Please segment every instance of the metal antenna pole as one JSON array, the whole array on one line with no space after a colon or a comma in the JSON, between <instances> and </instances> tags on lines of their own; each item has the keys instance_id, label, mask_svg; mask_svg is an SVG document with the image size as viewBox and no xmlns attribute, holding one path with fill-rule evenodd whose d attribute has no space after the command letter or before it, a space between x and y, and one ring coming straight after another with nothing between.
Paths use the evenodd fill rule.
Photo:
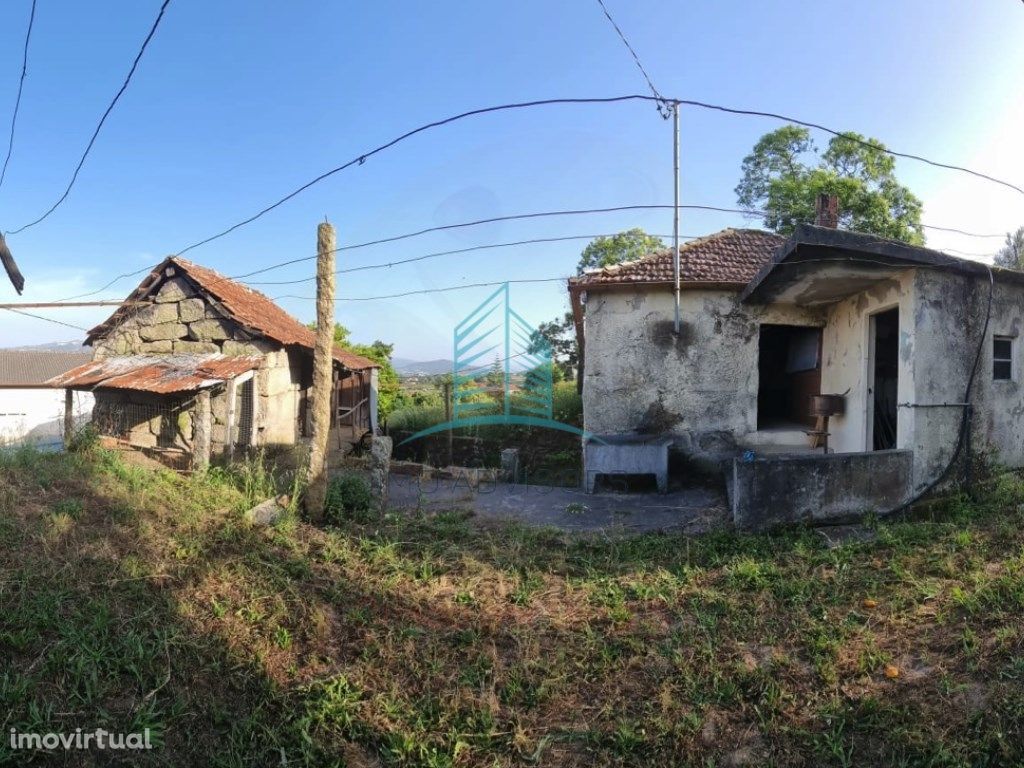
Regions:
<instances>
[{"instance_id":1,"label":"metal antenna pole","mask_svg":"<svg viewBox=\"0 0 1024 768\"><path fill-rule=\"evenodd\" d=\"M673 222L673 258L674 280L674 330L677 335L680 331L680 284L681 278L679 245L680 176L680 150L679 103L674 101L673 106L674 169L674 199Z\"/></svg>"}]
</instances>

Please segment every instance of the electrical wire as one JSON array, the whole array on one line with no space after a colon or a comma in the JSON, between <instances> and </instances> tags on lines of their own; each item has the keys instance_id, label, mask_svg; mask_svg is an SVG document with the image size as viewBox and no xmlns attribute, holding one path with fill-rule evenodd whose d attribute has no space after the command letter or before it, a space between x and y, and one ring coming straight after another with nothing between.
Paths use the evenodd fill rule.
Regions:
<instances>
[{"instance_id":1,"label":"electrical wire","mask_svg":"<svg viewBox=\"0 0 1024 768\"><path fill-rule=\"evenodd\" d=\"M7 311L44 321L86 332L89 330L87 328L32 313L22 310L9 307L2 307Z\"/></svg>"},{"instance_id":2,"label":"electrical wire","mask_svg":"<svg viewBox=\"0 0 1024 768\"><path fill-rule=\"evenodd\" d=\"M337 297L335 301L357 302L370 301L408 297L406 296L447 292L472 288L497 286L507 284L566 282L569 278L567 277L516 279L476 283L417 290L387 295L364 297ZM315 296L282 295L273 298L272 302L282 299L315 300Z\"/></svg>"},{"instance_id":3,"label":"electrical wire","mask_svg":"<svg viewBox=\"0 0 1024 768\"><path fill-rule=\"evenodd\" d=\"M450 255L455 255L484 250L536 244L600 238L605 237L613 237L617 233L603 234L579 235L530 239L511 242L478 245L465 248L435 252L408 258L364 265L347 268L335 271L334 275L339 275L398 266ZM309 282L315 282L316 276L292 280L280 281L249 281L247 285L291 285ZM670 235L651 235L647 236L663 239ZM695 236L682 236L687 239L694 239Z\"/></svg>"},{"instance_id":4,"label":"electrical wire","mask_svg":"<svg viewBox=\"0 0 1024 768\"><path fill-rule=\"evenodd\" d=\"M47 218L67 199L90 152L106 120L127 88L149 43L155 34L169 4L171 0L164 0L157 16L142 44L123 83L106 109L95 129L80 159L64 192L46 212L36 219L14 230L9 230L6 234L17 234L40 223Z\"/></svg>"},{"instance_id":5,"label":"electrical wire","mask_svg":"<svg viewBox=\"0 0 1024 768\"><path fill-rule=\"evenodd\" d=\"M671 115L671 111L662 95L657 89L635 50L610 13L603 0L597 0L598 5L609 22L630 54L652 93L658 101L657 108L661 116L666 119Z\"/></svg>"},{"instance_id":6,"label":"electrical wire","mask_svg":"<svg viewBox=\"0 0 1024 768\"><path fill-rule=\"evenodd\" d=\"M316 184L348 168L363 164L371 157L423 132L472 117L504 111L552 105L609 104L633 101L664 102L732 114L770 118L819 130L888 155L917 161L936 167L965 173L1012 189L1024 195L1024 188L989 175L960 166L931 160L922 156L888 149L871 142L820 124L770 112L729 107L700 101L669 98L665 99L641 94L630 94L621 96L605 97L556 98L504 104L470 110L416 127L312 179L250 216L215 234L189 245L176 253L180 255L221 238L240 228L253 222L282 205Z\"/></svg>"},{"instance_id":7,"label":"electrical wire","mask_svg":"<svg viewBox=\"0 0 1024 768\"><path fill-rule=\"evenodd\" d=\"M0 175L0 187L2 187L10 159L12 154L15 134L15 129L20 106L24 83L27 73L27 67L29 44L33 28L36 8L36 0L32 0L29 20L23 50L23 61L14 109L12 116L8 149Z\"/></svg>"}]
</instances>

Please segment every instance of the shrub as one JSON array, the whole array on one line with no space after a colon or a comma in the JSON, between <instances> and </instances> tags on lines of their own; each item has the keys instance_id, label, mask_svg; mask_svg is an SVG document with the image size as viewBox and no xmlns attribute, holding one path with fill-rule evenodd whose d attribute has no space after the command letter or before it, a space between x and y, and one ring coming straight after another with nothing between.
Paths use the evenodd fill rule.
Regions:
<instances>
[{"instance_id":1,"label":"shrub","mask_svg":"<svg viewBox=\"0 0 1024 768\"><path fill-rule=\"evenodd\" d=\"M366 521L371 517L370 513L373 501L368 484L362 477L352 474L338 475L331 479L328 486L325 503L325 519L330 523L340 523L346 520L354 520L358 522Z\"/></svg>"},{"instance_id":2,"label":"shrub","mask_svg":"<svg viewBox=\"0 0 1024 768\"><path fill-rule=\"evenodd\" d=\"M70 438L66 447L67 451L73 453L90 453L98 447L100 442L100 435L98 430L94 424L90 422L85 424L74 432Z\"/></svg>"}]
</instances>

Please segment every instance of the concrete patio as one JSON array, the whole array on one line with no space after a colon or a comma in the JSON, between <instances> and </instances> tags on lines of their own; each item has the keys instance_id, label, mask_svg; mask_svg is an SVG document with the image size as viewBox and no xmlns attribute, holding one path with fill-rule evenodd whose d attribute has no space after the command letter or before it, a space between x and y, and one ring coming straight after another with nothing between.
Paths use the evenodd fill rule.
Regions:
<instances>
[{"instance_id":1,"label":"concrete patio","mask_svg":"<svg viewBox=\"0 0 1024 768\"><path fill-rule=\"evenodd\" d=\"M435 511L447 509L469 509L482 520L511 521L538 527L551 527L574 532L617 531L631 533L662 531L702 533L731 524L725 496L712 489L694 488L679 490L664 494L608 492L587 494L582 489L501 483L484 483L473 489L465 478L430 479L391 474L389 490L389 506L400 509Z\"/></svg>"}]
</instances>

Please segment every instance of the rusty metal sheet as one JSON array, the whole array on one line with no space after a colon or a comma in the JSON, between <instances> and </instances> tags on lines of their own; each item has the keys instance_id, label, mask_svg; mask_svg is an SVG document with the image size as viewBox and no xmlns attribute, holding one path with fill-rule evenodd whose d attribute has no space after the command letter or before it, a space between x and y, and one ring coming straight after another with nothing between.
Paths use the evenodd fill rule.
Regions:
<instances>
[{"instance_id":1,"label":"rusty metal sheet","mask_svg":"<svg viewBox=\"0 0 1024 768\"><path fill-rule=\"evenodd\" d=\"M93 361L51 379L46 383L55 388L89 389L103 388L132 390L160 394L194 391L222 384L242 374L260 367L263 358L257 356L227 357L220 355L169 355L165 356L138 356L116 357Z\"/></svg>"}]
</instances>

